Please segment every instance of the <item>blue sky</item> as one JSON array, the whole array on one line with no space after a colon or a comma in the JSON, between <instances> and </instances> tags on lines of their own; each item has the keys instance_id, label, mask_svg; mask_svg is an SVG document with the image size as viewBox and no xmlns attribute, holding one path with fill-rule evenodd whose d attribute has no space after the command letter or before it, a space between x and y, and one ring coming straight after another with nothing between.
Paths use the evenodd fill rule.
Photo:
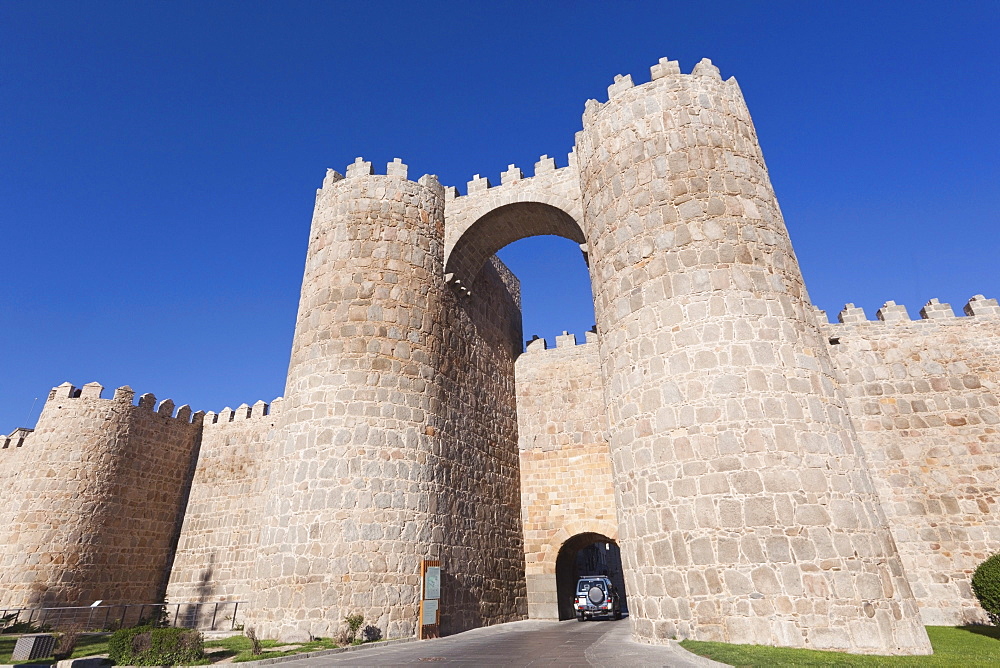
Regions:
<instances>
[{"instance_id":1,"label":"blue sky","mask_svg":"<svg viewBox=\"0 0 1000 668\"><path fill-rule=\"evenodd\" d=\"M410 176L432 173L462 190L475 172L497 180L510 162L529 172L541 153L564 165L587 98L603 99L615 74L631 73L638 84L662 55L679 60L685 72L704 56L741 81L813 302L834 313L848 300L873 313L887 299L906 304L913 318L931 296L960 308L973 293L1000 298L998 200L1000 3L628 2L383 3L285 2L6 2L0 3L0 227L2 243L0 306L8 324L0 330L0 433L33 423L49 388L62 382L122 385L209 411L282 394L314 192L328 166L341 170L359 154L380 166L397 156L410 165ZM526 336L582 332L594 324L586 273L580 253L571 242L539 238L517 242L500 253L523 281Z\"/></svg>"}]
</instances>

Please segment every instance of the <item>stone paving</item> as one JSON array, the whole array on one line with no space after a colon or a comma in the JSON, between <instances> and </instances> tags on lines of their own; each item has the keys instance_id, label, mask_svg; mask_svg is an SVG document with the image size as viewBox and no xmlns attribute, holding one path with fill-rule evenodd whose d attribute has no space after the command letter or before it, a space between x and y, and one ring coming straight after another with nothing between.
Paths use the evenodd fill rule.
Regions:
<instances>
[{"instance_id":1,"label":"stone paving","mask_svg":"<svg viewBox=\"0 0 1000 668\"><path fill-rule=\"evenodd\" d=\"M712 667L725 665L689 653L675 642L655 646L638 643L631 639L629 622L598 621L585 623L528 620L482 628L436 640L395 644L373 649L283 662L280 668L302 668L333 665L362 666L384 666L438 664L465 666L629 666L635 668L649 666L668 666L678 668Z\"/></svg>"}]
</instances>

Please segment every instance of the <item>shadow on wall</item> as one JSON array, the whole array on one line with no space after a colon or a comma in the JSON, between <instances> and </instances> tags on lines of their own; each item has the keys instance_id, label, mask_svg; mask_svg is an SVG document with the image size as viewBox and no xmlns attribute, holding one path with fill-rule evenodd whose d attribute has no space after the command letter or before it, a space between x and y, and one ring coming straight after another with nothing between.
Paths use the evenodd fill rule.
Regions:
<instances>
[{"instance_id":1,"label":"shadow on wall","mask_svg":"<svg viewBox=\"0 0 1000 668\"><path fill-rule=\"evenodd\" d=\"M442 636L451 635L483 626L483 620L479 610L480 601L473 593L469 587L463 584L463 580L442 569L441 580L441 605L440 632Z\"/></svg>"},{"instance_id":2,"label":"shadow on wall","mask_svg":"<svg viewBox=\"0 0 1000 668\"><path fill-rule=\"evenodd\" d=\"M24 605L29 608L57 606L61 604L57 597L47 587L41 583L36 582L31 585L29 597Z\"/></svg>"},{"instance_id":3,"label":"shadow on wall","mask_svg":"<svg viewBox=\"0 0 1000 668\"><path fill-rule=\"evenodd\" d=\"M572 537L563 544L557 556L556 567L557 600L560 620L575 619L574 600L577 580L581 577L591 575L607 575L621 594L623 613L628 611L627 601L620 550L616 542L603 534L595 533L582 533Z\"/></svg>"},{"instance_id":4,"label":"shadow on wall","mask_svg":"<svg viewBox=\"0 0 1000 668\"><path fill-rule=\"evenodd\" d=\"M214 565L217 553L213 552L210 557L207 568L202 573L197 587L198 603L206 603L213 595L214 591L213 579L214 581Z\"/></svg>"}]
</instances>

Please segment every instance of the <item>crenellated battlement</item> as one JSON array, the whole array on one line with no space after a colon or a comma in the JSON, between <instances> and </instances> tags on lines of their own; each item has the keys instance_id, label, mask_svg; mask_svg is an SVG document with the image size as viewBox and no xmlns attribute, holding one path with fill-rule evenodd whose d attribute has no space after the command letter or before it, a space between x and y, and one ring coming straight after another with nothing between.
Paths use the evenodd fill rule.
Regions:
<instances>
[{"instance_id":1,"label":"crenellated battlement","mask_svg":"<svg viewBox=\"0 0 1000 668\"><path fill-rule=\"evenodd\" d=\"M492 185L489 179L477 174L468 184L467 194L462 196L455 187L445 188L445 270L450 282L470 286L486 260L497 251L513 241L532 235L550 234L564 237L582 244L586 242L582 229L583 213L575 150L569 154L567 164L561 167L548 155L541 156L534 166L534 175L529 177L514 163L501 173L499 185Z\"/></svg>"},{"instance_id":2,"label":"crenellated battlement","mask_svg":"<svg viewBox=\"0 0 1000 668\"><path fill-rule=\"evenodd\" d=\"M547 348L547 340L535 334L531 340L525 342L525 353L534 353L543 352L547 350L555 350L579 347L598 342L597 332L593 329L585 331L585 341L578 342L575 334L564 330L561 335L556 335L556 346L552 349Z\"/></svg>"},{"instance_id":3,"label":"crenellated battlement","mask_svg":"<svg viewBox=\"0 0 1000 668\"><path fill-rule=\"evenodd\" d=\"M14 449L22 447L24 444L26 439L33 433L34 429L24 428L16 428L10 435L4 436L0 436L0 449Z\"/></svg>"},{"instance_id":4,"label":"crenellated battlement","mask_svg":"<svg viewBox=\"0 0 1000 668\"><path fill-rule=\"evenodd\" d=\"M862 307L856 306L852 303L847 303L837 315L838 322L831 323L826 312L814 306L819 323L836 326L869 323L907 323L929 321L941 324L952 322L978 322L986 318L1000 318L1000 306L996 298L987 298L982 294L971 297L962 309L963 315L956 315L950 304L941 302L936 298L930 299L919 311L920 319L912 320L905 306L890 300L877 310L875 320L869 320Z\"/></svg>"},{"instance_id":5,"label":"crenellated battlement","mask_svg":"<svg viewBox=\"0 0 1000 668\"><path fill-rule=\"evenodd\" d=\"M371 161L365 161L360 155L346 169L344 175L333 169L328 168L321 187L317 192L317 198L323 193L329 191L342 182L370 176L381 176L408 180L408 166L399 158L394 158L392 162L387 163L385 174L376 174ZM442 188L436 175L426 174L415 181L417 184L436 189Z\"/></svg>"},{"instance_id":6,"label":"crenellated battlement","mask_svg":"<svg viewBox=\"0 0 1000 668\"><path fill-rule=\"evenodd\" d=\"M489 177L485 177L480 174L474 174L472 178L466 185L466 194L462 195L454 185L445 187L446 200L456 200L485 193L489 190L515 184L523 186L536 184L527 182L540 177L549 178L556 174L560 176L571 174L575 176L576 160L575 147L567 156L567 164L561 167L557 166L555 158L551 157L546 154L541 155L538 161L534 163L534 169L533 176L526 177L522 169L513 164L508 164L507 169L501 172L499 184L495 185L490 181Z\"/></svg>"},{"instance_id":7,"label":"crenellated battlement","mask_svg":"<svg viewBox=\"0 0 1000 668\"><path fill-rule=\"evenodd\" d=\"M45 592L45 602L58 607L101 598L113 603L160 599L162 578L172 559L172 543L180 526L188 487L199 448L204 414L166 398L160 402L151 392L137 396L130 386L119 387L106 399L101 383L91 382L79 387L67 382L51 389L33 430L19 430L6 439L8 470L0 471L0 487L6 495L0 507L0 605L13 608L38 604L37 591ZM26 553L39 553L39 558L29 564L19 557ZM4 578L17 563L18 578ZM33 499L34 506L11 502L20 499ZM92 550L100 559L85 558Z\"/></svg>"},{"instance_id":8,"label":"crenellated battlement","mask_svg":"<svg viewBox=\"0 0 1000 668\"><path fill-rule=\"evenodd\" d=\"M681 81L698 79L718 82L739 89L735 76L723 81L719 68L713 64L710 59L704 58L694 66L690 74L682 74L679 61L674 61L667 58L661 58L658 63L650 67L650 80L639 85L634 82L631 74L615 75L613 82L607 89L608 95L608 102L601 102L596 99L588 99L585 104L584 115L585 123L590 120L603 109L606 104L622 96L628 91L634 89L644 89L654 85L658 85L665 81Z\"/></svg>"},{"instance_id":9,"label":"crenellated battlement","mask_svg":"<svg viewBox=\"0 0 1000 668\"><path fill-rule=\"evenodd\" d=\"M222 425L234 422L248 421L276 415L280 411L283 401L283 397L277 397L269 403L259 400L251 406L245 403L234 409L227 407L218 412L209 411L205 415L203 424L207 429L217 425Z\"/></svg>"},{"instance_id":10,"label":"crenellated battlement","mask_svg":"<svg viewBox=\"0 0 1000 668\"><path fill-rule=\"evenodd\" d=\"M148 393L141 394L135 402L135 392L130 386L123 386L116 389L112 397L106 399L101 396L105 388L97 382L88 383L79 388L75 387L69 381L51 389L47 402L63 399L97 400L132 405L158 415L185 423L200 424L205 414L203 411L193 412L190 406L185 404L175 409L175 403L170 399L165 399L157 405L155 395Z\"/></svg>"}]
</instances>

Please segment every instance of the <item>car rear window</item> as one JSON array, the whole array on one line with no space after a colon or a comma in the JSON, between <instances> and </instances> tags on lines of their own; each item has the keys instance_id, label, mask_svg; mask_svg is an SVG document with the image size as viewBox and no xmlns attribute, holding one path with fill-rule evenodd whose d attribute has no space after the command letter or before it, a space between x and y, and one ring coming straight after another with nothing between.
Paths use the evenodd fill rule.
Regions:
<instances>
[{"instance_id":1,"label":"car rear window","mask_svg":"<svg viewBox=\"0 0 1000 668\"><path fill-rule=\"evenodd\" d=\"M605 585L603 581L599 580L581 580L578 584L578 593L586 593L591 587L595 586L599 587L603 590L605 589Z\"/></svg>"}]
</instances>

